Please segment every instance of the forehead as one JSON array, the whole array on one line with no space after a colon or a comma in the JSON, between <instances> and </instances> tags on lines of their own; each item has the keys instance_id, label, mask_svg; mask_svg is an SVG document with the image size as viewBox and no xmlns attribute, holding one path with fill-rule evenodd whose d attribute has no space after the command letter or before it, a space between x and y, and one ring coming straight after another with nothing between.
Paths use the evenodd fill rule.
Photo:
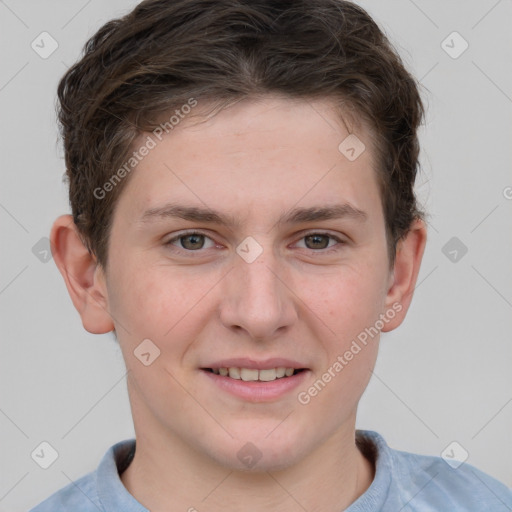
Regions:
<instances>
[{"instance_id":1,"label":"forehead","mask_svg":"<svg viewBox=\"0 0 512 512\"><path fill-rule=\"evenodd\" d=\"M130 205L128 214L132 220L138 220L150 210L161 208L167 203L180 203L200 207L208 206L217 211L224 211L241 222L247 217L256 215L275 219L283 217L283 211L298 206L315 206L344 202L359 210L380 204L371 134L363 122L357 123L357 130L348 127L332 101L314 101L268 97L256 100L245 100L220 111L208 119L199 115L199 106L192 116L184 117L165 134L144 133L134 145L135 150L150 139L154 142L151 149L138 163L118 202Z\"/></svg>"}]
</instances>

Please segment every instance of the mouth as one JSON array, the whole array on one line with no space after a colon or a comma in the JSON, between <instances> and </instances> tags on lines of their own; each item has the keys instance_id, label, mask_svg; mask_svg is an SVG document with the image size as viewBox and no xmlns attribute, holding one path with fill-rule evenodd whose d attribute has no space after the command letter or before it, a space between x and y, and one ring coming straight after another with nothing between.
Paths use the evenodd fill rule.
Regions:
<instances>
[{"instance_id":1,"label":"mouth","mask_svg":"<svg viewBox=\"0 0 512 512\"><path fill-rule=\"evenodd\" d=\"M223 394L225 392L243 401L256 403L267 402L275 402L282 399L289 400L292 392L302 385L310 378L311 370L301 362L286 358L274 357L261 360L249 357L240 357L206 362L199 369L201 374Z\"/></svg>"},{"instance_id":2,"label":"mouth","mask_svg":"<svg viewBox=\"0 0 512 512\"><path fill-rule=\"evenodd\" d=\"M284 367L279 367L260 369L253 368L231 367L205 368L201 368L201 370L207 372L234 380L240 380L246 382L271 382L280 379L286 379L306 370L306 368L302 368Z\"/></svg>"}]
</instances>

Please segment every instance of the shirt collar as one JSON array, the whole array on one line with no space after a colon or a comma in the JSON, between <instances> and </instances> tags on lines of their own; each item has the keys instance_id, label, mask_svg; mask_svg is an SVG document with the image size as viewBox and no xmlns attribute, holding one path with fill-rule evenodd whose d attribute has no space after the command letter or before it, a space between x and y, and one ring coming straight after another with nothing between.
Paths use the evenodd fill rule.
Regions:
<instances>
[{"instance_id":1,"label":"shirt collar","mask_svg":"<svg viewBox=\"0 0 512 512\"><path fill-rule=\"evenodd\" d=\"M389 493L394 469L394 464L391 450L381 435L374 431L368 430L356 430L356 444L365 457L372 461L375 467L375 476L369 488L353 503L344 512L367 512L380 511L384 506Z\"/></svg>"},{"instance_id":2,"label":"shirt collar","mask_svg":"<svg viewBox=\"0 0 512 512\"><path fill-rule=\"evenodd\" d=\"M111 512L119 510L125 512L149 512L146 508L141 505L128 491L122 482L119 474L119 470L124 468L126 460L130 453L135 447L135 439L129 439L117 443L108 450L102 459L98 467L96 474L96 486L99 499L105 511Z\"/></svg>"}]
</instances>

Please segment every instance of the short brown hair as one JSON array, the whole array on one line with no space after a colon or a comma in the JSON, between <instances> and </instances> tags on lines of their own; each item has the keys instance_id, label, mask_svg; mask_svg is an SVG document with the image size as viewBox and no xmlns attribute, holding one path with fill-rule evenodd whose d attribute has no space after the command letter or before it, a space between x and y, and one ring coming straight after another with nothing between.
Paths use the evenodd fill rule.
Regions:
<instances>
[{"instance_id":1,"label":"short brown hair","mask_svg":"<svg viewBox=\"0 0 512 512\"><path fill-rule=\"evenodd\" d=\"M109 232L116 202L129 176L117 183L100 199L96 193L127 160L136 137L154 128L162 115L190 102L191 98L212 102L220 108L245 98L277 93L293 98L331 98L345 103L359 116L367 121L376 135L376 153L379 183L385 219L390 263L394 262L397 242L406 235L413 221L422 217L413 189L418 165L419 144L416 132L424 113L416 81L408 72L386 37L365 10L349 1L335 0L144 0L125 16L108 22L85 44L82 58L67 71L58 85L58 114L65 153L66 173L73 218L84 243L102 266L106 268Z\"/></svg>"}]
</instances>

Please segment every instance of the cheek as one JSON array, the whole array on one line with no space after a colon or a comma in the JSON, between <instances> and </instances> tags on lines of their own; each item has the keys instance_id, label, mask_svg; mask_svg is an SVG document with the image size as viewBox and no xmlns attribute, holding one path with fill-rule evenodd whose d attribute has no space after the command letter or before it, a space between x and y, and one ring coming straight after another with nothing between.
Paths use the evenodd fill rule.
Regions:
<instances>
[{"instance_id":1,"label":"cheek","mask_svg":"<svg viewBox=\"0 0 512 512\"><path fill-rule=\"evenodd\" d=\"M361 330L374 324L382 310L385 299L385 286L378 284L383 280L382 275L368 267L362 269L358 268L344 269L339 276L334 276L322 286L318 286L307 296L311 307L326 324L340 339L345 340L358 334Z\"/></svg>"},{"instance_id":2,"label":"cheek","mask_svg":"<svg viewBox=\"0 0 512 512\"><path fill-rule=\"evenodd\" d=\"M132 355L143 340L149 339L160 350L160 355L151 366L162 370L166 368L172 373L184 371L181 366L187 366L188 362L186 355L193 352L197 340L214 313L212 298L215 293L215 287L221 277L215 272L200 275L174 267L146 263L127 267L112 280L113 289L112 300L109 304L113 318L118 325L117 332L126 361L130 359L138 372L143 371ZM173 384L172 378L168 381L169 375L164 372L159 374L159 379L164 379L166 387Z\"/></svg>"},{"instance_id":3,"label":"cheek","mask_svg":"<svg viewBox=\"0 0 512 512\"><path fill-rule=\"evenodd\" d=\"M195 278L188 273L179 269L163 265L156 265L142 261L128 266L114 275L111 284L112 294L109 290L109 304L111 312L117 320L130 326L129 330L143 336L151 334L160 338L165 336L179 322L187 316L199 303L206 292L213 284L213 279Z\"/></svg>"},{"instance_id":4,"label":"cheek","mask_svg":"<svg viewBox=\"0 0 512 512\"><path fill-rule=\"evenodd\" d=\"M347 414L355 408L370 379L377 357L380 334L374 327L382 310L384 298L382 291L375 283L375 274L362 274L355 272L351 275L347 274L336 283L316 295L316 312L328 329L323 329L322 342L326 355L320 367L316 368L313 386L304 390L306 400L314 411L320 415L325 413L324 408L329 407L331 420L335 424L345 420Z\"/></svg>"}]
</instances>

